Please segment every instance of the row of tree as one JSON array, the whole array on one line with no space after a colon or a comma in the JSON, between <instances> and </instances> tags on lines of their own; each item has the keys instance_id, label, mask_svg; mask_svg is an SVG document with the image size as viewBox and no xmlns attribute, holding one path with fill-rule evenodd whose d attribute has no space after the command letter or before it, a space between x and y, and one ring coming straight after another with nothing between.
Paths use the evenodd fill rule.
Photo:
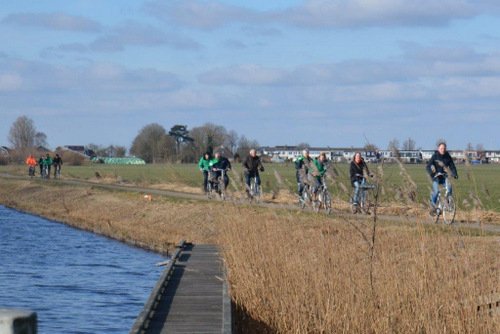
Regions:
<instances>
[{"instance_id":1,"label":"row of tree","mask_svg":"<svg viewBox=\"0 0 500 334\"><path fill-rule=\"evenodd\" d=\"M173 125L168 132L161 124L153 123L143 127L135 138L130 149L130 154L134 155L143 159L148 163L169 162L196 162L204 152L223 149L225 154L234 157L244 157L251 148L257 148L260 144L255 140L251 140L243 135L239 136L234 130L227 130L224 126L208 123L188 130L186 125ZM9 130L8 140L21 157L34 148L47 147L47 138L46 134L37 130L33 121L26 116L19 116ZM123 157L127 155L127 148L123 146L102 146L95 144L88 144L87 148L93 150L96 155L108 157ZM389 143L387 148L398 155L400 150L419 150L414 139L406 138L401 145L398 139L394 138ZM470 142L465 150L483 152L484 148L482 144L477 144L475 148ZM369 143L363 148L368 151L377 151L380 149L375 145ZM298 147L309 147L308 143L300 143ZM437 142L446 142L439 138Z\"/></svg>"},{"instance_id":2,"label":"row of tree","mask_svg":"<svg viewBox=\"0 0 500 334\"><path fill-rule=\"evenodd\" d=\"M208 123L188 130L186 125L175 125L167 132L163 126L156 123L144 126L135 138L130 149L130 153L143 159L149 163L172 161L189 162L196 162L206 151L211 153L215 150L224 150L224 155L229 155L234 157L245 156L251 148L256 148L260 145L257 141L249 139L243 135L239 136L234 130L228 131L224 126Z\"/></svg>"},{"instance_id":3,"label":"row of tree","mask_svg":"<svg viewBox=\"0 0 500 334\"><path fill-rule=\"evenodd\" d=\"M130 149L130 154L140 157L149 163L168 162L166 161L196 162L206 151L211 152L217 149L222 149L226 155L233 157L245 156L251 148L258 148L258 142L239 135L233 130L229 131L223 126L210 123L188 130L187 125L174 125L168 132L161 124L153 123L143 127L135 138ZM10 129L8 139L20 158L36 149L46 149L48 145L45 133L37 131L34 121L26 116L20 116L15 120ZM123 157L127 155L127 147L116 145L103 146L96 144L88 144L86 148L93 151L97 156L112 157Z\"/></svg>"}]
</instances>

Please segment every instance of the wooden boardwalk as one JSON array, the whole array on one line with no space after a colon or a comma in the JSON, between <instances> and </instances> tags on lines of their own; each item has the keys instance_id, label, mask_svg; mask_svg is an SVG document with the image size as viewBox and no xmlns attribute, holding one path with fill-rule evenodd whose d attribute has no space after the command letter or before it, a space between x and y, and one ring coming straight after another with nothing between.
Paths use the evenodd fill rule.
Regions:
<instances>
[{"instance_id":1,"label":"wooden boardwalk","mask_svg":"<svg viewBox=\"0 0 500 334\"><path fill-rule=\"evenodd\" d=\"M162 276L145 307L145 311L140 314L130 333L153 333L157 334L170 333L231 333L231 307L226 285L223 267L217 248L212 245L196 245L186 244L176 253L177 260L172 262L171 268L164 269L170 272L167 277ZM161 282L163 278L166 282Z\"/></svg>"}]
</instances>

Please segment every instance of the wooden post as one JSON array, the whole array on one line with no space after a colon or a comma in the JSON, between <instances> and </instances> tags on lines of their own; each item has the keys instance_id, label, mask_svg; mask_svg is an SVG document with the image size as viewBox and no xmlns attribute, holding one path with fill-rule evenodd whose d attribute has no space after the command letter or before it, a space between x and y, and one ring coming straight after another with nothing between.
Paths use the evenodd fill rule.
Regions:
<instances>
[{"instance_id":1,"label":"wooden post","mask_svg":"<svg viewBox=\"0 0 500 334\"><path fill-rule=\"evenodd\" d=\"M10 309L0 309L0 334L37 334L37 314L34 312L28 310Z\"/></svg>"}]
</instances>

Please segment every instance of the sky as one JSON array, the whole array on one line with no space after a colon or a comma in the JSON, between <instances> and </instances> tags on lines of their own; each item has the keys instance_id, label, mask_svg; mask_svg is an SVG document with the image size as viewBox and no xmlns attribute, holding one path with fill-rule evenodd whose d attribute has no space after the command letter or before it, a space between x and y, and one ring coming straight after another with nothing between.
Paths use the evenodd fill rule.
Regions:
<instances>
[{"instance_id":1,"label":"sky","mask_svg":"<svg viewBox=\"0 0 500 334\"><path fill-rule=\"evenodd\" d=\"M267 146L307 143L313 146L360 147L370 142L385 150L393 138L402 143L410 137L423 149L434 148L437 140L444 137L450 149L464 149L468 143L500 150L500 2L491 0L301 0L258 0L248 1L226 0L153 0L149 1L55 0L49 1L21 0L4 2L0 8L0 145L9 146L8 133L14 121L22 114L32 119L38 131L45 132L50 147L88 144L129 146L141 129L150 123L158 123L168 131L175 124L187 125L189 129L210 122L223 126Z\"/></svg>"}]
</instances>

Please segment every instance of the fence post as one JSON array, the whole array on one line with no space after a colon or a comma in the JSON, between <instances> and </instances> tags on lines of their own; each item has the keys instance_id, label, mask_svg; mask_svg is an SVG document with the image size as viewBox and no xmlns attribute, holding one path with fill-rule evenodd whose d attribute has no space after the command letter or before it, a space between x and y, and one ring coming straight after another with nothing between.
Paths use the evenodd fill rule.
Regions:
<instances>
[{"instance_id":1,"label":"fence post","mask_svg":"<svg viewBox=\"0 0 500 334\"><path fill-rule=\"evenodd\" d=\"M8 309L0 308L0 334L37 334L37 316L36 312L31 311L27 310L13 309Z\"/></svg>"}]
</instances>

